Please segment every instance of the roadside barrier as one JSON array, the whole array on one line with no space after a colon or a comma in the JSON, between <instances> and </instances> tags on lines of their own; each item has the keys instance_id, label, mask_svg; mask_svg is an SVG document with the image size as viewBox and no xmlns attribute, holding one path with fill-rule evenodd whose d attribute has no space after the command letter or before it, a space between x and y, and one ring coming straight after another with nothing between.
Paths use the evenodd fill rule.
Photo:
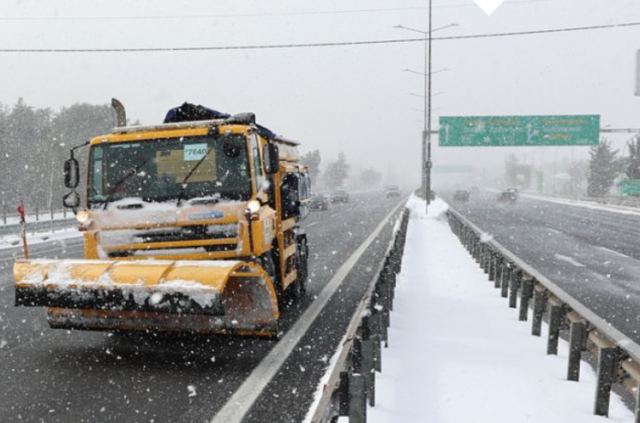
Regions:
<instances>
[{"instance_id":1,"label":"roadside barrier","mask_svg":"<svg viewBox=\"0 0 640 423\"><path fill-rule=\"evenodd\" d=\"M608 416L610 394L613 384L618 384L628 391L635 399L635 422L640 423L640 346L612 326L550 280L527 264L495 240L489 238L475 225L455 210L449 209L447 213L450 227L488 276L489 281L494 281L494 288L499 288L501 296L507 298L509 307L517 308L520 298L518 315L520 321L527 321L532 308L532 319L531 334L540 337L543 319L546 312L548 324L547 354L557 354L559 337L562 331L568 331L569 351L566 378L571 381L578 381L580 374L580 362L585 351L591 352L595 358L597 381L593 411L595 415Z\"/></svg>"},{"instance_id":2,"label":"roadside barrier","mask_svg":"<svg viewBox=\"0 0 640 423\"><path fill-rule=\"evenodd\" d=\"M382 368L381 357L381 344L388 346L387 328L390 324L390 313L392 309L397 275L400 271L409 218L409 211L405 209L399 219L393 236L384 259L375 273L375 276L353 315L342 342L325 376L326 381L320 398L316 400L309 414L312 422L330 422L340 416L348 416L350 423L366 423L367 401L370 406L375 406L375 372L380 372Z\"/></svg>"},{"instance_id":3,"label":"roadside barrier","mask_svg":"<svg viewBox=\"0 0 640 423\"><path fill-rule=\"evenodd\" d=\"M31 216L27 216L27 232L42 232L53 231L59 229L67 228L75 225L77 222L74 216L70 213L70 217L47 219L31 220ZM9 223L8 225L0 224L0 236L14 234L18 234L20 230L20 223Z\"/></svg>"}]
</instances>

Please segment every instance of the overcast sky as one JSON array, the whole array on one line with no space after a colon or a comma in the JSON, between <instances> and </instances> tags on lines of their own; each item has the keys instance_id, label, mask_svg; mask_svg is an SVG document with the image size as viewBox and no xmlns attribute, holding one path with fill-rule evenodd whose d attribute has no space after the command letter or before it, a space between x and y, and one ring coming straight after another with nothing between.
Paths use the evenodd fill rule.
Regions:
<instances>
[{"instance_id":1,"label":"overcast sky","mask_svg":"<svg viewBox=\"0 0 640 423\"><path fill-rule=\"evenodd\" d=\"M254 111L261 122L279 133L302 142L305 150L320 148L326 161L342 150L357 166L374 166L401 182L418 184L422 99L408 94L423 92L422 77L402 71L403 67L423 71L424 43L414 43L366 46L232 51L125 53L34 54L0 53L0 103L13 104L21 96L28 104L56 109L76 102L105 103L113 96L125 102L130 117L149 124L160 122L166 110L186 100L229 112ZM417 34L391 28L396 24L427 29L426 1L251 1L111 0L107 1L55 0L3 0L0 4L0 48L79 48L212 46L370 40L410 38ZM434 106L434 128L440 115L541 114L602 114L602 124L617 127L640 127L640 97L634 97L634 55L640 47L640 27L493 39L434 41L433 69L446 68L450 70L433 76ZM474 34L640 21L640 3L636 0L509 0L489 17L471 0L434 0L433 27L456 23L460 26L440 31L436 35ZM500 166L508 150L433 149L436 163L461 162ZM536 158L567 154L567 150L519 151ZM575 158L586 156L585 148L570 152ZM615 138L621 146L629 136Z\"/></svg>"}]
</instances>

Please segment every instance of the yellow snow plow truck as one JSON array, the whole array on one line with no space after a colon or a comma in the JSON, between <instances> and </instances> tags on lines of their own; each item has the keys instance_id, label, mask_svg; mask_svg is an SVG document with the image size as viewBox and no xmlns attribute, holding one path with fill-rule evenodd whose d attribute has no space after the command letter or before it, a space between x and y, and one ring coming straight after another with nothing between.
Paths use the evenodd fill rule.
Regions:
<instances>
[{"instance_id":1,"label":"yellow snow plow truck","mask_svg":"<svg viewBox=\"0 0 640 423\"><path fill-rule=\"evenodd\" d=\"M298 224L306 214L310 181L305 168L300 163L297 143L284 139L256 123L254 114L226 115L204 107L185 104L169 112L164 124L153 126L126 126L123 107L117 108L118 126L110 134L98 136L87 142L86 190L82 197L76 191L81 178L80 166L73 154L81 145L71 150L71 156L65 163L65 184L71 191L63 199L65 206L73 208L84 236L84 259L50 259L17 260L14 266L16 306L46 306L49 325L54 328L127 331L162 331L277 336L282 305L304 294L308 252L306 236Z\"/></svg>"}]
</instances>

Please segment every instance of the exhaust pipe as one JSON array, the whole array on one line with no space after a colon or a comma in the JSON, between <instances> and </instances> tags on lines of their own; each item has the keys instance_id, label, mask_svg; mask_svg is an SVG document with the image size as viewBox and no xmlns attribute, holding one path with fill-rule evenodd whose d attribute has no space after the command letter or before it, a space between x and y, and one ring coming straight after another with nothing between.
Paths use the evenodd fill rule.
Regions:
<instances>
[{"instance_id":1,"label":"exhaust pipe","mask_svg":"<svg viewBox=\"0 0 640 423\"><path fill-rule=\"evenodd\" d=\"M126 126L127 121L126 120L126 111L122 103L116 98L112 98L111 105L114 110L116 114L116 127L122 127Z\"/></svg>"}]
</instances>

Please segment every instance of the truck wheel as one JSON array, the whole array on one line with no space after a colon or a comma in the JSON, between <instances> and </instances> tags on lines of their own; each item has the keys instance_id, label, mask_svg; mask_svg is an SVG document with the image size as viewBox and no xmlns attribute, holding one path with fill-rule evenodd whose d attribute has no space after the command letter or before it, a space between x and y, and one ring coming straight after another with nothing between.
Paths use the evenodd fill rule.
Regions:
<instances>
[{"instance_id":1,"label":"truck wheel","mask_svg":"<svg viewBox=\"0 0 640 423\"><path fill-rule=\"evenodd\" d=\"M292 289L293 297L297 300L303 298L306 293L306 285L308 273L308 248L306 238L302 237L298 239L296 254L296 268L298 277Z\"/></svg>"}]
</instances>

